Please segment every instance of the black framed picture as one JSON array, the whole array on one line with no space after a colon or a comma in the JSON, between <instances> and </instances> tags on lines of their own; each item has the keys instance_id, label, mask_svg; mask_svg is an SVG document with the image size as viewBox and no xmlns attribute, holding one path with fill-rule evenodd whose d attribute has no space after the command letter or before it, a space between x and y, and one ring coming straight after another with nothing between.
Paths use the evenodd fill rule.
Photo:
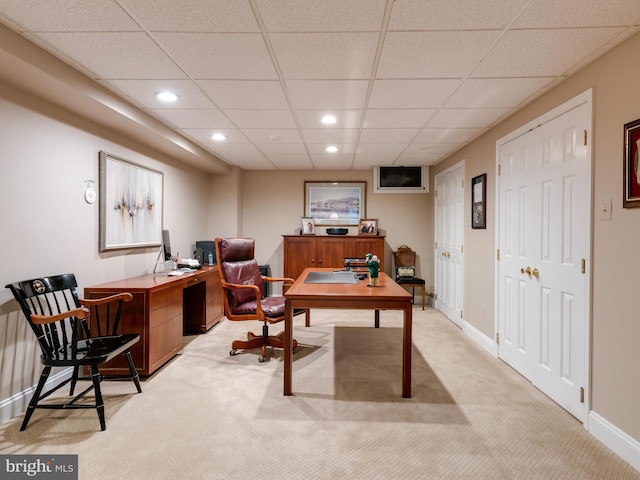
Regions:
<instances>
[{"instance_id":1,"label":"black framed picture","mask_svg":"<svg viewBox=\"0 0 640 480\"><path fill-rule=\"evenodd\" d=\"M472 178L471 183L472 190L471 193L471 225L473 229L486 229L486 181L487 175L483 174Z\"/></svg>"}]
</instances>

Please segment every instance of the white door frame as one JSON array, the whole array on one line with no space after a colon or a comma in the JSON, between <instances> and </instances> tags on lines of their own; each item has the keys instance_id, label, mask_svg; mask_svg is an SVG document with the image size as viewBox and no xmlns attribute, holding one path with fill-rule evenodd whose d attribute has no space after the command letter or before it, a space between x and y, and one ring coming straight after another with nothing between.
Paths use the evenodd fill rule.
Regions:
<instances>
[{"instance_id":1,"label":"white door frame","mask_svg":"<svg viewBox=\"0 0 640 480\"><path fill-rule=\"evenodd\" d=\"M592 205L593 187L592 171L593 167L593 152L592 148L593 138L593 89L589 89L584 92L517 129L496 141L496 174L499 168L501 145L505 144L535 128L585 103L589 106L590 118L588 123L590 127L587 137L587 162L586 187L589 209L585 223L585 256L586 260L585 271L587 282L584 310L586 314L584 329L585 337L584 351L585 355L584 363L585 373L584 400L585 406L584 427L588 429L588 423L590 408L591 348L592 302L591 298L592 282L592 272L591 268L592 258L592 227L593 209ZM495 190L496 205L494 214L495 222L495 250L497 253L500 245L500 227L499 222L500 216L500 176L496 175ZM499 261L495 261L494 274L494 331L499 333ZM499 348L496 344L496 353Z\"/></svg>"}]
</instances>

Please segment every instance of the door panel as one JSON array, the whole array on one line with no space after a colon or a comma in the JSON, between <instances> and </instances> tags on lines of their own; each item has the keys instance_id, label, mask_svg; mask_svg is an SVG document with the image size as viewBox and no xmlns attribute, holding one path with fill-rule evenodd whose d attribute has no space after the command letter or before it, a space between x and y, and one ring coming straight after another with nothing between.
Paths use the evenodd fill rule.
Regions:
<instances>
[{"instance_id":1,"label":"door panel","mask_svg":"<svg viewBox=\"0 0 640 480\"><path fill-rule=\"evenodd\" d=\"M307 266L316 266L316 241L315 237L307 236L299 236L301 237L291 238L285 242L284 257L287 259L284 263L284 276L288 278L297 278Z\"/></svg>"},{"instance_id":2,"label":"door panel","mask_svg":"<svg viewBox=\"0 0 640 480\"><path fill-rule=\"evenodd\" d=\"M435 254L436 276L435 307L457 324L462 325L463 293L463 248L464 226L464 165L458 165L436 177L436 237Z\"/></svg>"},{"instance_id":3,"label":"door panel","mask_svg":"<svg viewBox=\"0 0 640 480\"><path fill-rule=\"evenodd\" d=\"M585 354L587 279L582 270L582 259L587 257L586 230L590 201L587 183L587 148L583 141L583 133L589 130L589 107L585 103L500 146L499 157L501 172L499 179L499 237L500 259L498 270L498 326L500 334L499 356L527 377L539 388L575 416L582 420L584 415L583 405L580 401L580 389L585 383Z\"/></svg>"},{"instance_id":4,"label":"door panel","mask_svg":"<svg viewBox=\"0 0 640 480\"><path fill-rule=\"evenodd\" d=\"M321 237L317 237L317 267L330 268L342 268L344 264L344 258L349 256L348 251L347 243L344 238Z\"/></svg>"}]
</instances>

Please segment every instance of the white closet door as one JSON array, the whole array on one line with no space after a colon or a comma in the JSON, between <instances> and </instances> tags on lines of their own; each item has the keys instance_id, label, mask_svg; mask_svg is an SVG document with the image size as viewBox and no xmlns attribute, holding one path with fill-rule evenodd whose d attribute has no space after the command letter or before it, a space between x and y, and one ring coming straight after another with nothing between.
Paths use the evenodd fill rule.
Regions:
<instances>
[{"instance_id":1,"label":"white closet door","mask_svg":"<svg viewBox=\"0 0 640 480\"><path fill-rule=\"evenodd\" d=\"M587 258L587 224L590 206L587 167L587 147L584 140L590 126L589 105L582 104L499 147L499 245L500 255L498 280L499 356L529 379L540 389L580 420L584 417L581 389L585 384L585 338L589 315L586 310L588 280L583 269L583 259Z\"/></svg>"},{"instance_id":2,"label":"white closet door","mask_svg":"<svg viewBox=\"0 0 640 480\"><path fill-rule=\"evenodd\" d=\"M435 307L457 324L462 325L463 293L463 251L464 229L464 164L461 163L438 175L435 180L436 194L436 235L435 256L436 278Z\"/></svg>"}]
</instances>

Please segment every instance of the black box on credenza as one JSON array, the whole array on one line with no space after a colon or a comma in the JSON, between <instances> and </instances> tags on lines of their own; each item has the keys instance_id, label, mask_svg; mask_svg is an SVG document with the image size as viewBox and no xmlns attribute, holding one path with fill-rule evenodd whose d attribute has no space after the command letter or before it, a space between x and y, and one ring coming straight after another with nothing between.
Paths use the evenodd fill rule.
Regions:
<instances>
[{"instance_id":1,"label":"black box on credenza","mask_svg":"<svg viewBox=\"0 0 640 480\"><path fill-rule=\"evenodd\" d=\"M195 258L203 265L209 265L209 254L211 254L212 262L213 264L217 263L216 257L215 246L215 241L196 241L196 245ZM198 258L201 254L202 258Z\"/></svg>"}]
</instances>

